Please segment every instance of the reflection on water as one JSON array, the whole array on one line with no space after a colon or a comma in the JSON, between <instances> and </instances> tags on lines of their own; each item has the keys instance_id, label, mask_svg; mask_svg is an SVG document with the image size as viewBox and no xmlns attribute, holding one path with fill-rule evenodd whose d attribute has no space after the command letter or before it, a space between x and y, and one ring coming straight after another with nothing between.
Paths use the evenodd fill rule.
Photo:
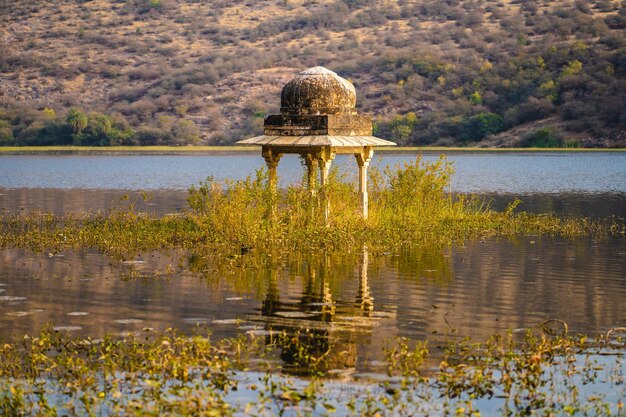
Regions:
<instances>
[{"instance_id":1,"label":"reflection on water","mask_svg":"<svg viewBox=\"0 0 626 417\"><path fill-rule=\"evenodd\" d=\"M135 211L161 215L183 211L187 208L187 192L178 190L155 190L147 192L116 190L52 189L4 189L0 188L0 212L17 213L24 211L41 210L60 215L71 213L106 211L113 209L126 209L132 207ZM479 194L492 208L501 211L517 198L523 201L516 210L534 213L545 213L552 212L560 215L599 218L614 216L626 217L626 193L573 193L545 194Z\"/></svg>"},{"instance_id":2,"label":"reflection on water","mask_svg":"<svg viewBox=\"0 0 626 417\"><path fill-rule=\"evenodd\" d=\"M469 243L449 249L415 248L393 255L367 254L301 257L282 266L262 269L236 268L228 272L202 263L203 257L175 251L166 255L146 254L132 260L118 262L96 253L67 253L43 256L16 249L6 249L0 252L0 336L17 336L38 331L48 321L62 331L72 331L93 336L109 333L142 332L146 327L161 330L172 327L190 331L199 326L208 327L217 337L232 336L241 331L267 337L269 330L285 330L299 338L308 338L312 352L327 352L333 367L363 369L370 360L380 360L384 341L396 336L435 341L468 336L479 339L507 329L517 331L538 326L550 318L562 319L568 323L572 332L597 333L626 324L626 239L614 238L599 241L552 239L525 237L518 240L493 240ZM296 361L296 355L285 346L282 357L287 364Z\"/></svg>"},{"instance_id":3,"label":"reflection on water","mask_svg":"<svg viewBox=\"0 0 626 417\"><path fill-rule=\"evenodd\" d=\"M164 190L145 192L118 190L53 189L31 189L27 188L13 189L0 189L0 212L17 213L24 211L40 210L60 215L68 213L105 212L114 209L125 210L131 208L135 211L161 215L185 210L187 206L187 198L188 194L186 191Z\"/></svg>"},{"instance_id":4,"label":"reflection on water","mask_svg":"<svg viewBox=\"0 0 626 417\"><path fill-rule=\"evenodd\" d=\"M564 193L560 194L527 194L523 195L497 194L481 194L482 199L490 203L490 208L500 211L504 210L507 206L517 198L522 202L516 209L516 213L522 211L539 214L544 213L555 213L559 215L578 217L588 217L597 219L606 218L611 216L626 217L626 194L606 193L595 194Z\"/></svg>"},{"instance_id":5,"label":"reflection on water","mask_svg":"<svg viewBox=\"0 0 626 417\"><path fill-rule=\"evenodd\" d=\"M71 212L101 211L132 206L138 211L161 215L184 210L186 206L187 188L210 176L219 181L226 179L242 179L263 167L263 160L255 153L219 154L203 155L0 155L0 211L15 213L21 210L42 210L60 214ZM484 194L495 209L501 209L517 197L524 201L518 209L536 213L555 212L559 214L598 217L626 216L626 152L592 152L474 153L452 152L447 155L456 168L451 187L452 192ZM278 175L282 186L301 181L303 169L297 156L289 155L281 160ZM372 166L384 167L403 163L416 159L412 153L386 153L377 155ZM334 164L347 179L356 181L356 163L351 156L338 155ZM437 154L425 152L423 159L432 161L438 158ZM144 195L137 190L148 191Z\"/></svg>"},{"instance_id":6,"label":"reflection on water","mask_svg":"<svg viewBox=\"0 0 626 417\"><path fill-rule=\"evenodd\" d=\"M372 340L374 333L380 335L380 324L388 322L393 326L395 315L393 311L374 311L374 301L368 283L369 255L365 249L354 262L335 262L328 256L308 259L290 266L290 276L301 279L302 287L292 295L281 295L277 270L268 270L266 291L258 314L247 317L253 323L263 323L264 331L283 332L287 334L286 342L280 343L282 361L296 370L302 366L311 366L311 361L307 358L324 358L323 365L325 369L352 369L357 367L357 362L367 364L367 352L382 351L379 341ZM343 292L337 286L341 282L335 282L337 275L356 282L356 289L353 281L351 290ZM269 334L267 337L268 343L275 341ZM348 294L354 290L352 301Z\"/></svg>"}]
</instances>

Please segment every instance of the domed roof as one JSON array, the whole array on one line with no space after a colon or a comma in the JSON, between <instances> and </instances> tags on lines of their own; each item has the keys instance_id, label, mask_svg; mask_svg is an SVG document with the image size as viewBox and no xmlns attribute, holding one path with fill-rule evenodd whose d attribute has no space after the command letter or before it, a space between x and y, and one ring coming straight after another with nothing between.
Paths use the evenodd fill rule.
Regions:
<instances>
[{"instance_id":1,"label":"domed roof","mask_svg":"<svg viewBox=\"0 0 626 417\"><path fill-rule=\"evenodd\" d=\"M339 76L334 72L323 67L318 66L303 71L297 76L286 84L281 93L281 113L295 115L328 114L356 114L356 94L355 89L351 82Z\"/></svg>"}]
</instances>

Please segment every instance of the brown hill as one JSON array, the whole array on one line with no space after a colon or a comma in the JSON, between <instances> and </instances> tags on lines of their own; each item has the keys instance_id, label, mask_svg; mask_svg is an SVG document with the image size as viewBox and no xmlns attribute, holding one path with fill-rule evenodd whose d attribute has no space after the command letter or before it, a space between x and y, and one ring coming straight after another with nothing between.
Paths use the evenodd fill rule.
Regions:
<instances>
[{"instance_id":1,"label":"brown hill","mask_svg":"<svg viewBox=\"0 0 626 417\"><path fill-rule=\"evenodd\" d=\"M359 110L376 115L378 134L402 144L450 144L531 145L614 146L624 144L626 120L626 43L624 35L626 8L617 0L576 1L438 0L323 0L213 1L191 0L108 0L0 1L0 144L82 143L86 144L141 143L208 143L227 143L259 132L264 114L278 110L280 87L303 68L323 64L356 84ZM72 106L85 115L85 126L71 122L65 115Z\"/></svg>"}]
</instances>

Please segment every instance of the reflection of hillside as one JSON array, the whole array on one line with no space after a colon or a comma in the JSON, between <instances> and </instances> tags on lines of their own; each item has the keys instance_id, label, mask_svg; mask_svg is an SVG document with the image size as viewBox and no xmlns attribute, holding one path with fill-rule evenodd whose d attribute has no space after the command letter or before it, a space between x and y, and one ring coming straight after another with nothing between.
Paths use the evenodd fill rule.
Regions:
<instances>
[{"instance_id":1,"label":"reflection of hillside","mask_svg":"<svg viewBox=\"0 0 626 417\"><path fill-rule=\"evenodd\" d=\"M43 188L39 189L19 188L21 189L0 189L0 212L18 213L22 210L32 211L39 210L61 215L68 213L79 213L101 211L107 211L113 209L125 210L132 207L135 211L153 213L159 215L184 210L187 206L186 200L187 196L187 191L160 190L144 194L134 191L112 190L60 189Z\"/></svg>"},{"instance_id":2,"label":"reflection of hillside","mask_svg":"<svg viewBox=\"0 0 626 417\"><path fill-rule=\"evenodd\" d=\"M230 291L227 283L221 281L217 287L188 274L170 273L180 261L184 263L184 253L144 254L127 262L113 261L106 256L95 252L79 253L69 252L56 255L34 255L25 250L5 249L0 252L0 283L4 284L0 296L26 297L14 302L0 302L0 336L17 335L36 332L45 324L50 322L57 326L79 326L83 334L98 336L108 333L139 331L146 327L164 330L169 327L190 328L194 323L188 324L187 319L200 318L209 323L220 316L215 312L218 308L221 314L233 314L239 305L224 305L224 293ZM78 312L86 315L71 315Z\"/></svg>"},{"instance_id":3,"label":"reflection of hillside","mask_svg":"<svg viewBox=\"0 0 626 417\"><path fill-rule=\"evenodd\" d=\"M497 211L502 211L518 197L521 201L520 205L516 208L516 212L543 213L555 213L562 216L581 217L589 217L599 219L615 216L623 216L626 211L626 199L623 193L565 193L561 192L557 194L539 193L518 195L494 194L481 194L483 198L490 203L490 207Z\"/></svg>"},{"instance_id":4,"label":"reflection of hillside","mask_svg":"<svg viewBox=\"0 0 626 417\"><path fill-rule=\"evenodd\" d=\"M59 214L95 211L106 211L112 209L124 209L133 206L136 211L162 215L187 209L187 190L151 190L146 195L147 201L142 193L136 191L110 190L27 188L12 189L0 188L0 212L18 213L22 210L40 210ZM516 208L516 212L546 213L551 212L565 216L577 216L603 218L626 213L626 198L621 193L562 193L556 194L542 193L515 195L485 193L478 195L489 203L490 207L497 211L502 211L517 198L523 202ZM287 178L293 179L293 175L300 172L294 168L294 172L285 172Z\"/></svg>"},{"instance_id":5,"label":"reflection of hillside","mask_svg":"<svg viewBox=\"0 0 626 417\"><path fill-rule=\"evenodd\" d=\"M603 243L586 240L573 241L556 239L541 239L529 237L516 241L471 242L451 252L451 268L454 272L454 282L444 286L427 283L404 293L406 301L399 304L398 315L406 325L403 333L428 335L433 332L454 334L460 337L484 338L498 331L527 328L539 325L548 318L558 318L567 321L571 330L582 332L598 332L614 326L624 326L626 313L623 301L626 295L626 240L618 239ZM398 266L395 271L387 271L401 278L415 279L414 272Z\"/></svg>"}]
</instances>

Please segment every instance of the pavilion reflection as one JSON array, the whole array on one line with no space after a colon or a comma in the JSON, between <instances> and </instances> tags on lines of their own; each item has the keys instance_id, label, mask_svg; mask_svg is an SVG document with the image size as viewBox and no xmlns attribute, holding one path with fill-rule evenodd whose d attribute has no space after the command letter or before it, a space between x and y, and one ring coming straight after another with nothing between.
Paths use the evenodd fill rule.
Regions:
<instances>
[{"instance_id":1,"label":"pavilion reflection","mask_svg":"<svg viewBox=\"0 0 626 417\"><path fill-rule=\"evenodd\" d=\"M367 272L369 263L369 253L365 247L362 252L362 261L360 265L358 276L358 287L355 302L355 306L361 310L364 316L370 316L370 314L374 309L374 299L371 294L369 285Z\"/></svg>"},{"instance_id":2,"label":"pavilion reflection","mask_svg":"<svg viewBox=\"0 0 626 417\"><path fill-rule=\"evenodd\" d=\"M431 326L448 310L432 313L432 307L454 281L450 249L415 245L393 253L373 256L366 246L356 253L295 253L286 260L269 259L249 254L236 258L236 268L223 270L207 256L192 256L189 260L190 270L203 274L212 286L216 277L228 276L228 284L238 291L253 291L259 301L256 307L249 306L246 313L236 315L242 319L239 329L264 338L266 344L277 348L272 350L287 371L295 373L311 370L322 370L342 373L369 369L367 364L373 352L382 352L386 342L396 337L415 333L424 338L431 335ZM415 292L416 286L425 290Z\"/></svg>"},{"instance_id":3,"label":"pavilion reflection","mask_svg":"<svg viewBox=\"0 0 626 417\"><path fill-rule=\"evenodd\" d=\"M333 265L328 255L310 258L301 268L302 287L300 296L282 299L279 286L279 270L271 269L266 272L267 288L260 310L260 315L252 319L264 323L265 330L271 331L266 337L266 343L280 347L280 358L292 373L325 370L345 370L354 369L357 364L357 347L362 344L369 344L373 329L381 319L394 318L392 314L374 318L374 299L371 294L368 279L369 253L364 247L356 265ZM357 279L356 291L352 302L346 302L344 291L341 301L336 300L334 293L334 284L341 282L345 283L349 277Z\"/></svg>"}]
</instances>

